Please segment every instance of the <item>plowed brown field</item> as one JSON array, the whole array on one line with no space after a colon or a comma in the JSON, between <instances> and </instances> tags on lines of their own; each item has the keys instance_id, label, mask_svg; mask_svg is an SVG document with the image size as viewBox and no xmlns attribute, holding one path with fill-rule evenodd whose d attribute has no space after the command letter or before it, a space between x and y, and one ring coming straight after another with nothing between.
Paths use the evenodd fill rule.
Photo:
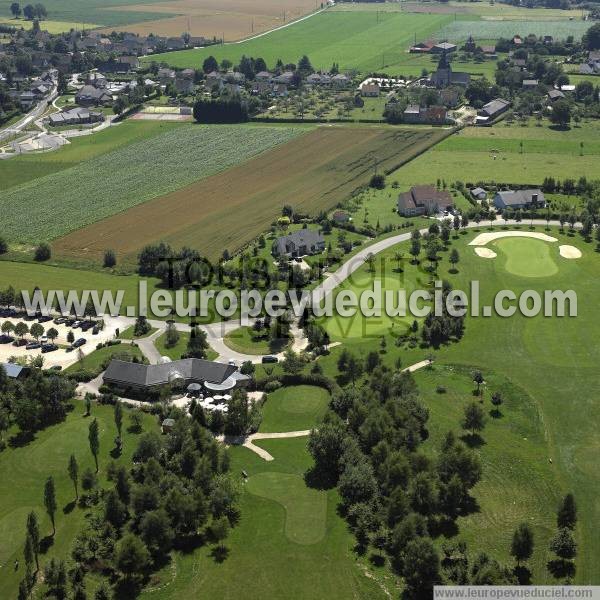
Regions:
<instances>
[{"instance_id":1,"label":"plowed brown field","mask_svg":"<svg viewBox=\"0 0 600 600\"><path fill-rule=\"evenodd\" d=\"M330 209L360 186L368 183L377 162L380 170L390 171L414 157L448 134L448 130L332 127L322 127L263 154L245 163L157 199L142 204L74 232L55 241L54 252L58 255L80 258L99 259L107 248L113 248L121 259L131 260L143 245L165 240L175 247L188 246L196 248L209 258L218 258L226 248L231 251L239 248L267 229L286 203L310 215Z\"/></svg>"}]
</instances>

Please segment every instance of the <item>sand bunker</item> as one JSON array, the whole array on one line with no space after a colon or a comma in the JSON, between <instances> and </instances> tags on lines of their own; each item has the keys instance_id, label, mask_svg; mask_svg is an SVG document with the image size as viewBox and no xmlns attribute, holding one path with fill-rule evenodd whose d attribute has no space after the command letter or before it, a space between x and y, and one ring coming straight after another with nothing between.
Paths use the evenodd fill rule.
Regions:
<instances>
[{"instance_id":1,"label":"sand bunker","mask_svg":"<svg viewBox=\"0 0 600 600\"><path fill-rule=\"evenodd\" d=\"M581 258L582 254L580 250L574 246L566 245L560 245L559 250L560 256L567 259L576 259Z\"/></svg>"},{"instance_id":2,"label":"sand bunker","mask_svg":"<svg viewBox=\"0 0 600 600\"><path fill-rule=\"evenodd\" d=\"M497 254L495 252L488 248L482 247L477 247L474 249L476 254L480 257L485 258L489 258L491 259L496 258Z\"/></svg>"},{"instance_id":3,"label":"sand bunker","mask_svg":"<svg viewBox=\"0 0 600 600\"><path fill-rule=\"evenodd\" d=\"M557 239L543 233L527 231L500 231L498 232L488 232L480 234L469 243L469 245L480 246L484 246L488 243L498 239L509 237L526 237L533 238L548 242L556 242Z\"/></svg>"}]
</instances>

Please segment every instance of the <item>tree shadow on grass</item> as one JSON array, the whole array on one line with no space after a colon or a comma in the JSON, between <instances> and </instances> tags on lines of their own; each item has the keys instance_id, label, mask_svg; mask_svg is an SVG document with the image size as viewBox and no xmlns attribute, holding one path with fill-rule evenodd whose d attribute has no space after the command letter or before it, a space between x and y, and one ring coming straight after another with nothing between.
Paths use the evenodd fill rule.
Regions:
<instances>
[{"instance_id":1,"label":"tree shadow on grass","mask_svg":"<svg viewBox=\"0 0 600 600\"><path fill-rule=\"evenodd\" d=\"M514 568L513 572L518 581L519 585L531 585L531 571L525 566L521 565Z\"/></svg>"},{"instance_id":2,"label":"tree shadow on grass","mask_svg":"<svg viewBox=\"0 0 600 600\"><path fill-rule=\"evenodd\" d=\"M305 484L310 488L321 490L328 490L334 488L336 484L335 479L327 474L321 472L313 466L305 472L304 477Z\"/></svg>"},{"instance_id":3,"label":"tree shadow on grass","mask_svg":"<svg viewBox=\"0 0 600 600\"><path fill-rule=\"evenodd\" d=\"M194 535L180 536L176 537L175 541L173 545L174 549L183 553L188 554L193 553L197 549L205 545L207 541L205 534L196 534Z\"/></svg>"},{"instance_id":4,"label":"tree shadow on grass","mask_svg":"<svg viewBox=\"0 0 600 600\"><path fill-rule=\"evenodd\" d=\"M41 539L39 545L39 550L40 554L46 554L50 548L54 545L54 538L52 535L48 535Z\"/></svg>"},{"instance_id":5,"label":"tree shadow on grass","mask_svg":"<svg viewBox=\"0 0 600 600\"><path fill-rule=\"evenodd\" d=\"M489 414L492 418L497 419L501 418L503 415L503 414L500 410L496 408L489 411Z\"/></svg>"},{"instance_id":6,"label":"tree shadow on grass","mask_svg":"<svg viewBox=\"0 0 600 600\"><path fill-rule=\"evenodd\" d=\"M386 559L384 555L377 553L371 553L369 557L369 559L370 563L377 567L382 567L385 565Z\"/></svg>"},{"instance_id":7,"label":"tree shadow on grass","mask_svg":"<svg viewBox=\"0 0 600 600\"><path fill-rule=\"evenodd\" d=\"M228 558L230 551L228 547L221 545L219 545L214 547L211 551L211 555L216 563L220 563L224 562Z\"/></svg>"},{"instance_id":8,"label":"tree shadow on grass","mask_svg":"<svg viewBox=\"0 0 600 600\"><path fill-rule=\"evenodd\" d=\"M23 447L27 445L35 439L33 432L24 431L20 431L9 438L9 444L11 448L19 448Z\"/></svg>"},{"instance_id":9,"label":"tree shadow on grass","mask_svg":"<svg viewBox=\"0 0 600 600\"><path fill-rule=\"evenodd\" d=\"M470 448L480 448L486 444L486 443L482 436L476 433L471 433L463 435L460 439Z\"/></svg>"},{"instance_id":10,"label":"tree shadow on grass","mask_svg":"<svg viewBox=\"0 0 600 600\"><path fill-rule=\"evenodd\" d=\"M76 505L76 501L73 500L65 505L63 508L63 512L66 516L66 514L70 514L74 509Z\"/></svg>"},{"instance_id":11,"label":"tree shadow on grass","mask_svg":"<svg viewBox=\"0 0 600 600\"><path fill-rule=\"evenodd\" d=\"M567 560L558 558L550 561L547 564L548 571L556 578L567 578L565 577L574 578L576 571L576 567L574 562Z\"/></svg>"},{"instance_id":12,"label":"tree shadow on grass","mask_svg":"<svg viewBox=\"0 0 600 600\"><path fill-rule=\"evenodd\" d=\"M138 597L146 580L144 577L135 577L123 577L116 580L114 587L114 600L132 600Z\"/></svg>"}]
</instances>

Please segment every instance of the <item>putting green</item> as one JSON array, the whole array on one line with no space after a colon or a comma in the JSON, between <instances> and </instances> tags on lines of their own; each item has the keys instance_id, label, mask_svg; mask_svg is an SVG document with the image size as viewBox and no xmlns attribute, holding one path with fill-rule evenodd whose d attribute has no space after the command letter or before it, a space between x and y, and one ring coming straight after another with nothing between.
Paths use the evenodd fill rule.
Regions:
<instances>
[{"instance_id":1,"label":"putting green","mask_svg":"<svg viewBox=\"0 0 600 600\"><path fill-rule=\"evenodd\" d=\"M284 529L287 539L298 544L307 545L318 543L324 538L326 530L327 508L327 496L325 492L307 487L301 476L289 473L271 472L262 472L251 476L246 485L246 489L252 494L275 501L284 507L286 514Z\"/></svg>"},{"instance_id":2,"label":"putting green","mask_svg":"<svg viewBox=\"0 0 600 600\"><path fill-rule=\"evenodd\" d=\"M330 397L329 393L324 389L316 386L306 385L284 387L268 395L268 399L263 408L263 419L260 426L259 432L277 432L306 430L316 426L321 420L326 412Z\"/></svg>"},{"instance_id":3,"label":"putting green","mask_svg":"<svg viewBox=\"0 0 600 600\"><path fill-rule=\"evenodd\" d=\"M496 240L493 244L505 258L504 267L509 273L522 277L547 277L558 273L558 266L552 255L558 252L558 248L546 242L531 238L514 237Z\"/></svg>"}]
</instances>

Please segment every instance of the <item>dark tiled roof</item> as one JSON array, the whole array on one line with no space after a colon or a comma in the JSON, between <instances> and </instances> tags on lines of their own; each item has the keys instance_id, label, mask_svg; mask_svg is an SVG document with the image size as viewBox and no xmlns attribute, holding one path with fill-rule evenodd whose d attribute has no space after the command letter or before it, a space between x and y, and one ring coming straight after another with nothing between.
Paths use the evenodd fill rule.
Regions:
<instances>
[{"instance_id":1,"label":"dark tiled roof","mask_svg":"<svg viewBox=\"0 0 600 600\"><path fill-rule=\"evenodd\" d=\"M533 196L537 194L537 201L540 205L545 203L545 198L543 192L539 189L528 189L530 190L502 191L497 192L497 195L502 201L505 206L524 205L533 203Z\"/></svg>"},{"instance_id":2,"label":"dark tiled roof","mask_svg":"<svg viewBox=\"0 0 600 600\"><path fill-rule=\"evenodd\" d=\"M288 247L292 247L294 249L304 246L310 247L317 244L324 243L324 239L322 235L319 231L308 229L301 229L286 236L278 237L275 243L279 254L285 254L289 252Z\"/></svg>"},{"instance_id":3,"label":"dark tiled roof","mask_svg":"<svg viewBox=\"0 0 600 600\"><path fill-rule=\"evenodd\" d=\"M179 360L162 364L152 365L147 365L118 360L111 361L104 375L104 380L125 385L152 387L165 384L174 379L183 379L187 382L205 382L220 384L233 374L236 370L235 366L199 359L191 359Z\"/></svg>"}]
</instances>

